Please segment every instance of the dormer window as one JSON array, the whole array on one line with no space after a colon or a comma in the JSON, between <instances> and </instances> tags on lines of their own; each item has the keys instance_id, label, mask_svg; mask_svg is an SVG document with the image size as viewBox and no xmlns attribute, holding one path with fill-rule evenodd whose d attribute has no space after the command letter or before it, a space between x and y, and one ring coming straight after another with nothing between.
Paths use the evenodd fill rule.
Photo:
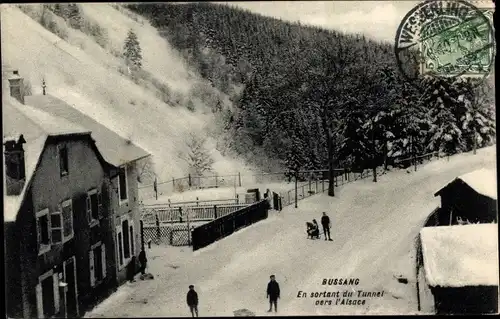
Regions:
<instances>
[{"instance_id":1,"label":"dormer window","mask_svg":"<svg viewBox=\"0 0 500 319\"><path fill-rule=\"evenodd\" d=\"M11 178L17 180L21 180L25 178L24 151L10 151L5 155L6 174Z\"/></svg>"},{"instance_id":2,"label":"dormer window","mask_svg":"<svg viewBox=\"0 0 500 319\"><path fill-rule=\"evenodd\" d=\"M6 189L7 195L19 195L23 188L25 180L25 161L23 144L26 142L22 134L18 137L8 138L4 138L4 162Z\"/></svg>"},{"instance_id":3,"label":"dormer window","mask_svg":"<svg viewBox=\"0 0 500 319\"><path fill-rule=\"evenodd\" d=\"M68 150L66 145L59 145L58 148L59 165L60 169L60 176L63 176L68 175L69 171L68 164Z\"/></svg>"}]
</instances>

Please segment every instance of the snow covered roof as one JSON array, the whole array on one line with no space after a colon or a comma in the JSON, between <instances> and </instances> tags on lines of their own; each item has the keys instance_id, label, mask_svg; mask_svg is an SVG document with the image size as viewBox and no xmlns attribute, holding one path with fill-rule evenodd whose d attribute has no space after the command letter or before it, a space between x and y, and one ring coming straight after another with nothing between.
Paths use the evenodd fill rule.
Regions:
<instances>
[{"instance_id":1,"label":"snow covered roof","mask_svg":"<svg viewBox=\"0 0 500 319\"><path fill-rule=\"evenodd\" d=\"M72 122L80 124L90 130L93 137L100 152L106 161L115 166L119 166L151 155L141 148L127 140L105 126L63 101L51 95L35 95L25 97L25 103L33 106L40 110L43 110L55 116L60 117Z\"/></svg>"},{"instance_id":2,"label":"snow covered roof","mask_svg":"<svg viewBox=\"0 0 500 319\"><path fill-rule=\"evenodd\" d=\"M426 279L429 285L435 287L495 286L499 284L498 236L498 224L481 224L427 227L423 228L420 233Z\"/></svg>"},{"instance_id":3,"label":"snow covered roof","mask_svg":"<svg viewBox=\"0 0 500 319\"><path fill-rule=\"evenodd\" d=\"M23 144L25 164L25 169L26 179L20 194L16 196L10 195L6 195L5 178L3 179L4 187L4 222L14 221L23 200L25 192L29 185L37 166L45 145L47 138L51 136L82 134L90 134L90 131L64 119L58 118L44 112L22 104L16 100L8 96L4 96L2 100L3 134L3 138L4 142L13 139L17 140L22 134L26 142ZM5 177L5 166L3 168Z\"/></svg>"},{"instance_id":4,"label":"snow covered roof","mask_svg":"<svg viewBox=\"0 0 500 319\"><path fill-rule=\"evenodd\" d=\"M457 180L461 180L473 189L480 194L491 198L497 201L497 186L496 171L491 170L483 168L465 174L460 176L456 178L445 186L435 193L435 196L439 195L442 189L446 188L449 185Z\"/></svg>"}]
</instances>

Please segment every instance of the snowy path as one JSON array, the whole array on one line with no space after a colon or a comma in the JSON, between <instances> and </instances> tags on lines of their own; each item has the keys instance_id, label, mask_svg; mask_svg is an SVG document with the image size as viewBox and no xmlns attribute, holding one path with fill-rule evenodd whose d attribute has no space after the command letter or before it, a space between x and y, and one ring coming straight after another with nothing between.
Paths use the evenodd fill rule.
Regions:
<instances>
[{"instance_id":1,"label":"snowy path","mask_svg":"<svg viewBox=\"0 0 500 319\"><path fill-rule=\"evenodd\" d=\"M278 310L280 315L307 315L361 313L395 313L408 314L417 312L413 259L413 240L425 218L439 203L439 198L433 197L433 193L457 176L482 167L495 169L495 147L480 150L476 156L465 154L433 162L419 168L417 172L396 171L380 177L378 183L362 180L338 188L334 199L322 194L299 202L299 208L288 207L279 214L275 213L267 220L245 229L213 245L194 253L188 248L154 247L148 253L151 265L149 271L156 275L154 281L140 281L124 286L90 313L86 317L189 316L184 300L188 285L194 284L200 296L200 316L233 316L233 311L246 308L258 315L266 315L267 305L265 290L270 274L275 274L282 290L282 294ZM297 292L342 291L351 289L373 291L384 291L383 297L368 299L364 306L314 306L314 298L297 298ZM307 240L305 234L305 222L314 218L319 219L323 210L328 212L333 221L332 242ZM321 286L322 278L360 278L359 286ZM408 284L398 283L394 275L401 275L409 280Z\"/></svg>"}]
</instances>

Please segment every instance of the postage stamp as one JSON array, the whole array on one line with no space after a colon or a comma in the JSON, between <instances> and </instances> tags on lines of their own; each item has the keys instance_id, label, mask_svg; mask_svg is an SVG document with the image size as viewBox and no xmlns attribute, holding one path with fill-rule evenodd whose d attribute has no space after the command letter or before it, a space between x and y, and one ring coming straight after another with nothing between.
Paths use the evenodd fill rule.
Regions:
<instances>
[{"instance_id":1,"label":"postage stamp","mask_svg":"<svg viewBox=\"0 0 500 319\"><path fill-rule=\"evenodd\" d=\"M493 67L495 51L493 23L492 18L492 10L478 8L468 2L459 0L430 0L422 3L411 10L403 19L397 31L395 39L395 53L399 68L406 78L412 79L425 75L445 77L470 77L479 78L487 76Z\"/></svg>"}]
</instances>

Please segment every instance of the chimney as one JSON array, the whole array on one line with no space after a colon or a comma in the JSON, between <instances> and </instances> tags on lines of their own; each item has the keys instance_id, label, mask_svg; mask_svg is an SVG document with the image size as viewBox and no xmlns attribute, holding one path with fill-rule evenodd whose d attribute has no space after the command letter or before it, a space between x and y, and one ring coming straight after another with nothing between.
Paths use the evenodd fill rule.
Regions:
<instances>
[{"instance_id":1,"label":"chimney","mask_svg":"<svg viewBox=\"0 0 500 319\"><path fill-rule=\"evenodd\" d=\"M18 139L12 138L5 140L4 145L5 173L6 183L6 195L20 195L25 183L25 164L23 144L26 142L22 134L21 134Z\"/></svg>"},{"instance_id":2,"label":"chimney","mask_svg":"<svg viewBox=\"0 0 500 319\"><path fill-rule=\"evenodd\" d=\"M15 98L21 103L24 104L24 91L23 78L19 76L19 74L18 70L14 70L13 73L8 79L10 87L10 95Z\"/></svg>"}]
</instances>

